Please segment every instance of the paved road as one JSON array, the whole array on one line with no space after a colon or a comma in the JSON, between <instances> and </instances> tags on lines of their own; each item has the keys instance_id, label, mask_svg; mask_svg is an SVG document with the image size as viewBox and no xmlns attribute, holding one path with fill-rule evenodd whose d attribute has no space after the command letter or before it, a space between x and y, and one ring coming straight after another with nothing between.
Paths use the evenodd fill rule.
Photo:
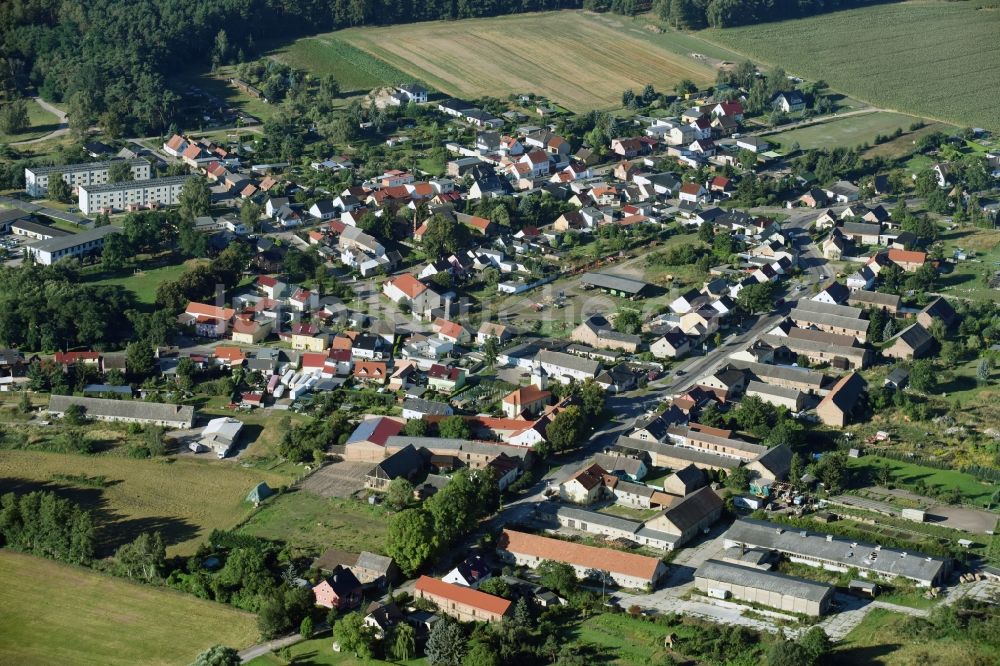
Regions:
<instances>
[{"instance_id":1,"label":"paved road","mask_svg":"<svg viewBox=\"0 0 1000 666\"><path fill-rule=\"evenodd\" d=\"M43 136L33 139L11 143L12 146L20 146L38 143L66 134L69 130L68 117L66 113L45 101L40 97L35 97L34 101L47 111L57 116L59 121L59 125L57 129Z\"/></svg>"}]
</instances>

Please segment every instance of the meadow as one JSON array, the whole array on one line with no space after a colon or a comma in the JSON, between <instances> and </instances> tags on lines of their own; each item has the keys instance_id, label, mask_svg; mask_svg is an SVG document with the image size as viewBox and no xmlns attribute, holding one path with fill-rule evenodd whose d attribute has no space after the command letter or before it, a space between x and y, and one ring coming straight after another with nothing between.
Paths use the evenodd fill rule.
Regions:
<instances>
[{"instance_id":1,"label":"meadow","mask_svg":"<svg viewBox=\"0 0 1000 666\"><path fill-rule=\"evenodd\" d=\"M98 526L98 556L108 555L120 545L135 538L140 532L159 530L168 544L168 555L191 555L213 530L232 528L250 514L252 506L244 500L248 492L261 480L274 487L285 485L288 477L270 472L244 469L234 462L181 456L175 458L133 459L114 453L88 455L53 453L28 450L0 450L0 492L25 492L42 489L52 490L95 512ZM66 479L77 475L106 478L103 488Z\"/></svg>"},{"instance_id":2,"label":"meadow","mask_svg":"<svg viewBox=\"0 0 1000 666\"><path fill-rule=\"evenodd\" d=\"M641 89L650 82L659 90L669 90L684 77L702 85L714 81L714 68L706 62L691 57L680 48L668 49L658 43L659 37L641 29L641 23L610 20L581 12L560 12L453 21L430 22L378 28L354 28L300 41L276 55L284 62L314 72L344 73L348 68L368 69L366 63L336 44L339 40L449 95L471 98L522 93L537 93L574 111L619 107L623 88ZM328 43L329 55L317 50L313 43ZM392 83L391 77L381 73L382 80Z\"/></svg>"},{"instance_id":3,"label":"meadow","mask_svg":"<svg viewBox=\"0 0 1000 666\"><path fill-rule=\"evenodd\" d=\"M1000 295L1000 291L989 287L987 279L1000 269L1000 231L992 230L965 228L944 233L941 238L944 244L946 257L951 256L956 248L968 253L974 252L975 256L956 263L950 273L943 275L939 281L939 292L945 295L979 301L996 301Z\"/></svg>"},{"instance_id":4,"label":"meadow","mask_svg":"<svg viewBox=\"0 0 1000 666\"><path fill-rule=\"evenodd\" d=\"M913 637L902 632L902 625L908 620L905 615L876 608L869 611L861 623L837 644L834 651L824 659L824 663L834 666L851 666L861 664L878 664L882 666L911 666L917 664L934 664L938 666L965 666L978 663L982 664L995 663L995 656L988 647L977 645L969 638L926 640Z\"/></svg>"},{"instance_id":5,"label":"meadow","mask_svg":"<svg viewBox=\"0 0 1000 666\"><path fill-rule=\"evenodd\" d=\"M87 281L93 285L120 286L132 292L139 304L151 306L155 303L156 291L160 284L177 279L188 269L207 260L195 259L176 264L163 266L137 272L123 271L114 274L100 273L86 276Z\"/></svg>"},{"instance_id":6,"label":"meadow","mask_svg":"<svg viewBox=\"0 0 1000 666\"><path fill-rule=\"evenodd\" d=\"M5 143L25 141L37 138L58 129L59 121L55 115L44 109L34 100L28 99L27 104L29 127L21 133L11 135L0 132L0 144Z\"/></svg>"},{"instance_id":7,"label":"meadow","mask_svg":"<svg viewBox=\"0 0 1000 666\"><path fill-rule=\"evenodd\" d=\"M326 499L303 489L285 493L264 504L239 530L244 533L285 542L293 547L318 554L330 547L355 552L364 550L383 552L388 525L387 511L379 506L371 506L352 499Z\"/></svg>"},{"instance_id":8,"label":"meadow","mask_svg":"<svg viewBox=\"0 0 1000 666\"><path fill-rule=\"evenodd\" d=\"M84 569L10 551L0 550L0 635L0 662L25 666L45 664L69 664L103 666L142 664L152 666L190 663L201 650L219 643L243 648L253 644L258 637L254 616L226 606L162 588L139 585Z\"/></svg>"},{"instance_id":9,"label":"meadow","mask_svg":"<svg viewBox=\"0 0 1000 666\"><path fill-rule=\"evenodd\" d=\"M1000 101L1000 91L995 84L1000 65L1000 10L969 2L943 2L939 0L918 0L893 4L882 4L782 22L699 32L698 36L740 52L766 66L783 66L789 73L813 80L825 80L832 88L886 109L928 117L964 125L1000 130L1000 121L995 111Z\"/></svg>"},{"instance_id":10,"label":"meadow","mask_svg":"<svg viewBox=\"0 0 1000 666\"><path fill-rule=\"evenodd\" d=\"M786 151L796 142L802 149L831 148L837 147L852 148L866 144L872 145L878 135L888 136L898 129L907 132L912 124L921 121L917 117L898 113L877 111L848 117L836 118L809 126L766 135L767 140L779 143ZM935 123L940 130L942 125Z\"/></svg>"}]
</instances>

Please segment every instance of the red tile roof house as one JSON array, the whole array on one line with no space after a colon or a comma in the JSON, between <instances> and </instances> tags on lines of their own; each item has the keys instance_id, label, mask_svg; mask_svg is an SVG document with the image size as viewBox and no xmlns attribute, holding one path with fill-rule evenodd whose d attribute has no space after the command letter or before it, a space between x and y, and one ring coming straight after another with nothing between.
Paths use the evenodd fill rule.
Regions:
<instances>
[{"instance_id":1,"label":"red tile roof house","mask_svg":"<svg viewBox=\"0 0 1000 666\"><path fill-rule=\"evenodd\" d=\"M362 600L362 586L351 570L338 565L329 576L325 578L318 584L312 588L315 598L315 605L327 608L335 608L339 610L346 610L359 606Z\"/></svg>"},{"instance_id":2,"label":"red tile roof house","mask_svg":"<svg viewBox=\"0 0 1000 666\"><path fill-rule=\"evenodd\" d=\"M534 569L545 559L570 564L580 579L592 578L594 572L606 572L614 583L624 588L639 589L654 587L667 571L666 565L659 559L611 549L596 547L504 529L498 541L497 552L504 560Z\"/></svg>"},{"instance_id":3,"label":"red tile roof house","mask_svg":"<svg viewBox=\"0 0 1000 666\"><path fill-rule=\"evenodd\" d=\"M509 600L472 589L452 584L426 576L421 576L414 587L414 597L422 599L426 599L435 603L441 612L464 622L493 622L502 620L508 613L512 605Z\"/></svg>"},{"instance_id":4,"label":"red tile roof house","mask_svg":"<svg viewBox=\"0 0 1000 666\"><path fill-rule=\"evenodd\" d=\"M56 364L61 365L64 371L78 362L88 365L97 366L99 372L103 372L103 366L101 352L91 351L80 351L78 352L56 352L53 359Z\"/></svg>"},{"instance_id":5,"label":"red tile roof house","mask_svg":"<svg viewBox=\"0 0 1000 666\"><path fill-rule=\"evenodd\" d=\"M442 300L439 294L422 283L413 276L407 273L385 282L383 286L383 294L398 305L404 302L409 304L415 314L424 315L432 310L441 306Z\"/></svg>"},{"instance_id":6,"label":"red tile roof house","mask_svg":"<svg viewBox=\"0 0 1000 666\"><path fill-rule=\"evenodd\" d=\"M906 272L914 272L923 266L927 258L926 252L916 251L910 251L895 249L890 249L887 253L888 259Z\"/></svg>"},{"instance_id":7,"label":"red tile roof house","mask_svg":"<svg viewBox=\"0 0 1000 666\"><path fill-rule=\"evenodd\" d=\"M387 363L380 361L358 361L354 364L353 373L354 381L367 382L383 385L388 376Z\"/></svg>"},{"instance_id":8,"label":"red tile roof house","mask_svg":"<svg viewBox=\"0 0 1000 666\"><path fill-rule=\"evenodd\" d=\"M191 301L187 306L184 313L178 317L178 322L183 326L193 326L196 334L203 337L216 338L225 337L235 313L234 309L200 303Z\"/></svg>"},{"instance_id":9,"label":"red tile roof house","mask_svg":"<svg viewBox=\"0 0 1000 666\"><path fill-rule=\"evenodd\" d=\"M441 339L449 341L456 344L466 343L471 341L471 335L468 330L459 324L442 318L437 318L432 325L432 329Z\"/></svg>"}]
</instances>

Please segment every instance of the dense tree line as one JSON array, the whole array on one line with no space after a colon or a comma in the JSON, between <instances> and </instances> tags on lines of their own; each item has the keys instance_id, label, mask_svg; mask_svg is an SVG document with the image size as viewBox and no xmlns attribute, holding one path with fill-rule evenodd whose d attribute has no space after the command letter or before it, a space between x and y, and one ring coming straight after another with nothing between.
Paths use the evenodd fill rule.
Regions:
<instances>
[{"instance_id":1,"label":"dense tree line","mask_svg":"<svg viewBox=\"0 0 1000 666\"><path fill-rule=\"evenodd\" d=\"M292 35L357 25L461 18L579 7L580 0L432 0L417 3L406 0L303 0L291 3L274 0L221 0L209 4L192 0L151 0L128 2L121 0L95 0L85 3L65 3L60 0L11 0L0 15L0 87L21 97L34 89L50 100L67 104L72 129L84 131L95 121L111 134L162 132L174 119L180 97L166 85L166 75L201 61L215 65L239 60L256 51L255 41L276 34Z\"/></svg>"},{"instance_id":2,"label":"dense tree line","mask_svg":"<svg viewBox=\"0 0 1000 666\"><path fill-rule=\"evenodd\" d=\"M654 7L660 18L677 28L696 29L707 27L721 28L783 20L842 10L854 7L883 2L885 0L798 0L791 2L778 2L774 0L655 0ZM618 3L625 6L630 3Z\"/></svg>"},{"instance_id":3,"label":"dense tree line","mask_svg":"<svg viewBox=\"0 0 1000 666\"><path fill-rule=\"evenodd\" d=\"M28 265L0 269L0 344L19 348L25 351L53 351L76 347L108 346L127 338L130 331L129 326L123 326L121 314L131 308L133 302L128 292L119 286L98 286L82 284L76 262L65 261L53 266Z\"/></svg>"},{"instance_id":4,"label":"dense tree line","mask_svg":"<svg viewBox=\"0 0 1000 666\"><path fill-rule=\"evenodd\" d=\"M189 301L198 301L212 298L218 289L229 289L237 283L248 263L250 252L249 248L241 243L232 243L216 259L212 264L197 265L184 273L176 280L162 283L157 289L156 302L159 307L169 311L178 312L184 309Z\"/></svg>"},{"instance_id":5,"label":"dense tree line","mask_svg":"<svg viewBox=\"0 0 1000 666\"><path fill-rule=\"evenodd\" d=\"M95 531L91 514L70 500L59 498L55 493L48 491L38 491L20 495L8 493L0 497L0 545L36 555L74 564L90 565L94 555Z\"/></svg>"}]
</instances>

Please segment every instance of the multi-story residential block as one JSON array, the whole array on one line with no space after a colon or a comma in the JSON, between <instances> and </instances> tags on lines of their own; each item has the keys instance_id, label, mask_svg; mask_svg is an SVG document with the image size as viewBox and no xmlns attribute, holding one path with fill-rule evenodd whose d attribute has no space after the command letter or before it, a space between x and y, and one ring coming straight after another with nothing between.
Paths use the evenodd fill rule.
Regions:
<instances>
[{"instance_id":1,"label":"multi-story residential block","mask_svg":"<svg viewBox=\"0 0 1000 666\"><path fill-rule=\"evenodd\" d=\"M100 185L109 183L109 171L114 161L99 162L54 166L39 166L25 168L25 188L28 194L35 197L41 197L47 195L49 179L53 174L61 174L63 179L71 188L89 185ZM140 181L150 179L150 163L143 159L132 159L127 161L131 168L133 180Z\"/></svg>"},{"instance_id":2,"label":"multi-story residential block","mask_svg":"<svg viewBox=\"0 0 1000 666\"><path fill-rule=\"evenodd\" d=\"M147 180L136 180L127 182L84 185L79 186L79 208L85 214L91 214L106 210L123 210L128 206L175 205L179 203L181 191L185 182L196 176L190 175L177 176Z\"/></svg>"}]
</instances>

